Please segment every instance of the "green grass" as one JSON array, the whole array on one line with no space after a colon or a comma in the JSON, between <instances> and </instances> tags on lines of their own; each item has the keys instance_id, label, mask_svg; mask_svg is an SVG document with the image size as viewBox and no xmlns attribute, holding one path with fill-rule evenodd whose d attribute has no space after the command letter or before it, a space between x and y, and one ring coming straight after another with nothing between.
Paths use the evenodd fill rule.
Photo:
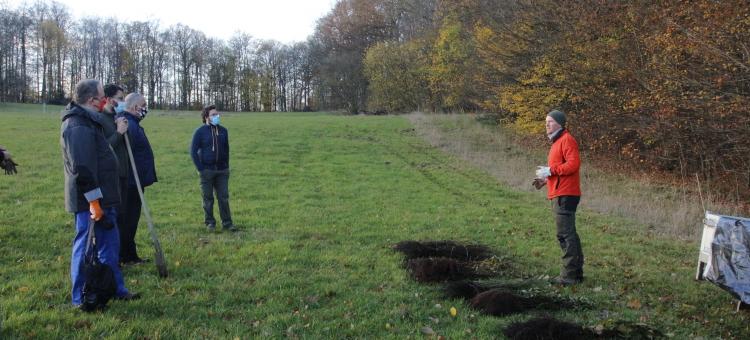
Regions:
<instances>
[{"instance_id":1,"label":"green grass","mask_svg":"<svg viewBox=\"0 0 750 340\"><path fill-rule=\"evenodd\" d=\"M62 170L59 142L59 107L48 107L44 114L41 106L0 104L0 142L13 152L19 167L18 176L0 176L0 300L1 338L297 338L423 338L420 329L427 325L446 338L497 338L505 325L530 317L526 314L503 318L484 316L470 309L463 301L442 298L437 285L416 284L401 267L401 257L388 248L395 242L407 239L451 239L485 244L512 258L514 271L528 277L556 274L560 257L548 202L535 193L516 192L501 185L494 178L429 146L412 131L409 121L401 117L372 117L285 113L228 113L221 120L230 131L231 155L230 202L239 233L206 234L203 226L198 177L188 156L188 142L199 123L198 112L152 112L143 124L154 148L159 181L145 192L170 266L170 278L158 279L153 263L124 269L127 287L144 295L138 302L113 302L104 313L84 314L69 307L69 260L74 218L63 210ZM748 315L732 313L732 297L712 285L693 281L698 245L634 232L624 227L635 222L582 211L578 223L586 257L586 283L576 288L545 288L549 293L580 298L592 307L552 313L557 317L591 326L613 319L645 323L675 337L740 338L750 335ZM141 255L152 257L144 220L137 237ZM458 317L451 318L448 311L451 306L458 308Z\"/></svg>"}]
</instances>

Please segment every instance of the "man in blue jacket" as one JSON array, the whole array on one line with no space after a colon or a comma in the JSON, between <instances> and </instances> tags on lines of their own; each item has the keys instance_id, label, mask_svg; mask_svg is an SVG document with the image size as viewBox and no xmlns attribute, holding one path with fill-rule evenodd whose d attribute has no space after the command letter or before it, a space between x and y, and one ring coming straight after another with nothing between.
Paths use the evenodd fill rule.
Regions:
<instances>
[{"instance_id":1,"label":"man in blue jacket","mask_svg":"<svg viewBox=\"0 0 750 340\"><path fill-rule=\"evenodd\" d=\"M126 300L137 299L139 295L130 292L126 289L118 261L120 244L115 207L119 204L118 162L103 132L102 126L104 122L99 114L106 102L102 85L98 80L87 79L79 82L75 87L74 99L62 113L61 136L60 141L64 164L65 190L65 205L67 211L75 214L76 235L73 242L71 264L72 302L75 307L82 304L83 286L86 280L86 274L83 268L88 236L90 219L96 221L94 228L96 240L96 248L100 262L110 267L114 273L117 288L116 298Z\"/></svg>"},{"instance_id":2,"label":"man in blue jacket","mask_svg":"<svg viewBox=\"0 0 750 340\"><path fill-rule=\"evenodd\" d=\"M153 151L143 128L140 124L147 113L146 101L142 94L136 93L131 93L125 99L126 108L123 114L128 121L127 126L127 132L138 176L143 190L157 181ZM123 227L121 244L123 248L121 252L122 256L121 262L126 265L143 263L147 261L138 256L135 238L140 217L142 204L135 180L135 176L132 172L132 166L129 166L127 201L124 207Z\"/></svg>"},{"instance_id":3,"label":"man in blue jacket","mask_svg":"<svg viewBox=\"0 0 750 340\"><path fill-rule=\"evenodd\" d=\"M237 230L232 221L229 203L228 181L229 177L229 146L227 129L220 125L220 115L215 106L211 105L204 108L202 112L203 125L195 131L191 145L191 157L200 176L204 214L204 221L209 232L215 231L216 221L213 214L214 192L216 192L223 229L233 232Z\"/></svg>"}]
</instances>

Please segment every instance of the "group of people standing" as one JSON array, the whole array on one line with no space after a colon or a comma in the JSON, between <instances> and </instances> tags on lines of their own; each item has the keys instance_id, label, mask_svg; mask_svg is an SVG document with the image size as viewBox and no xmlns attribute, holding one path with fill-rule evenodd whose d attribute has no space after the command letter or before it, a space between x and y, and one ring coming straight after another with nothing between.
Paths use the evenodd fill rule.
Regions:
<instances>
[{"instance_id":1,"label":"group of people standing","mask_svg":"<svg viewBox=\"0 0 750 340\"><path fill-rule=\"evenodd\" d=\"M62 111L61 140L65 180L65 205L67 211L74 214L76 233L73 242L71 264L72 302L75 307L82 304L83 288L87 273L83 270L87 251L95 251L99 261L112 269L117 287L115 298L121 300L134 300L141 296L125 288L121 267L149 262L139 256L135 240L142 204L139 191L157 182L153 150L141 124L148 112L145 96L136 92L126 95L123 87L113 84L104 86L97 79L85 79L76 84L72 102ZM192 158L200 175L206 226L213 232L216 223L213 217L213 191L218 198L224 230L237 231L231 219L228 200L229 157L228 136L226 128L219 126L219 113L211 106L203 110L202 119L205 124L196 130L191 149ZM92 220L95 240L95 249L88 249L89 224Z\"/></svg>"},{"instance_id":2,"label":"group of people standing","mask_svg":"<svg viewBox=\"0 0 750 340\"><path fill-rule=\"evenodd\" d=\"M126 289L120 266L147 262L138 255L135 238L142 205L139 186L145 188L157 182L153 151L141 123L148 113L145 97L137 92L126 95L123 88L113 84L103 86L98 80L86 79L76 85L73 101L62 111L61 141L65 179L65 203L67 211L74 214L76 232L73 244L71 264L72 304L78 306L82 304L83 287L87 274L83 271L91 220L96 240L95 250L100 262L112 268L117 286L115 299L132 300L141 296ZM580 159L577 142L565 128L566 116L562 111L553 110L547 115L545 124L547 135L552 145L549 153L547 166L538 167L533 185L538 189L548 186L547 198L551 200L557 228L557 237L563 252L561 273L552 283L564 285L573 285L583 282L583 253L575 225L575 213L581 196L579 171ZM205 224L209 232L216 231L216 221L213 215L214 193L218 201L223 230L236 231L229 208L229 141L227 129L220 125L220 115L214 105L204 107L201 116L202 124L194 133L190 149L191 158L200 178ZM4 168L9 164L10 154L2 150Z\"/></svg>"}]
</instances>

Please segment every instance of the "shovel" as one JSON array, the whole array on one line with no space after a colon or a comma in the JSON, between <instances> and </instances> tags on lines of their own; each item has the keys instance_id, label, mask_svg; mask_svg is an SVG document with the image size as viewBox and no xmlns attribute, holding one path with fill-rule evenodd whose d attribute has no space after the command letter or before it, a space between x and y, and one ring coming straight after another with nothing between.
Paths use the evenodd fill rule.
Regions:
<instances>
[{"instance_id":1,"label":"shovel","mask_svg":"<svg viewBox=\"0 0 750 340\"><path fill-rule=\"evenodd\" d=\"M126 132L124 135L130 163L132 167L139 195L142 203L142 207L147 221L149 231L153 244L155 252L155 262L159 276L164 278L168 276L168 272L165 258L154 228L153 223L147 203L144 196L131 148L128 136Z\"/></svg>"}]
</instances>

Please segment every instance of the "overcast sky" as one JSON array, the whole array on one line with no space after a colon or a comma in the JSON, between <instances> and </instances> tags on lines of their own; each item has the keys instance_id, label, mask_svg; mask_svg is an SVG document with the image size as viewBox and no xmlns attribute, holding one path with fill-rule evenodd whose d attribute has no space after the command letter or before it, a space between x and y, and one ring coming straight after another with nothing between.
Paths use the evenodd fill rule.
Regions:
<instances>
[{"instance_id":1,"label":"overcast sky","mask_svg":"<svg viewBox=\"0 0 750 340\"><path fill-rule=\"evenodd\" d=\"M67 5L76 20L84 16L115 17L121 22L158 20L163 29L179 22L202 32L208 36L227 40L237 31L242 31L256 38L276 40L285 43L305 40L313 32L317 19L328 13L337 0L185 0L181 1L167 0L136 0L118 1L96 0L65 0L60 2ZM0 4L4 3L14 10L24 2L31 4L34 1L12 0L0 0ZM119 10L115 4L121 4Z\"/></svg>"}]
</instances>

